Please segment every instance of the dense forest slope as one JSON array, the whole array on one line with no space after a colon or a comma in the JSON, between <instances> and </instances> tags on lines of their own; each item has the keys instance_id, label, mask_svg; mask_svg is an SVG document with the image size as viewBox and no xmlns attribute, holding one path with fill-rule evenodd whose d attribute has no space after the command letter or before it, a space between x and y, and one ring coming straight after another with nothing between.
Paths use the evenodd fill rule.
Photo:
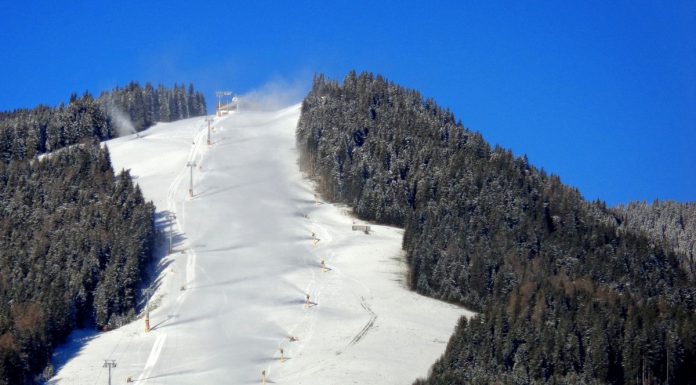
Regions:
<instances>
[{"instance_id":1,"label":"dense forest slope","mask_svg":"<svg viewBox=\"0 0 696 385\"><path fill-rule=\"evenodd\" d=\"M124 88L117 88L101 94L98 101L113 118L118 118L119 113L127 114L135 131L141 131L158 122L170 122L187 118L206 115L206 102L202 93L195 91L193 84L189 84L188 91L184 85L175 85L170 89L159 84L156 88L147 82L143 88L137 82L131 82Z\"/></svg>"},{"instance_id":2,"label":"dense forest slope","mask_svg":"<svg viewBox=\"0 0 696 385\"><path fill-rule=\"evenodd\" d=\"M696 383L689 366L696 360L696 338L694 304L696 292L673 251L632 230L619 226L620 218L600 202L585 202L577 190L563 185L559 178L529 165L525 157L514 157L509 150L490 147L479 134L466 130L452 114L414 92L369 74L350 73L342 85L318 76L304 101L296 135L301 167L317 180L320 191L329 199L349 204L361 218L406 227L403 244L410 269L411 288L430 296L471 306L483 314L469 322L462 318L443 357L434 366L431 376L421 384L582 382L622 384L642 382Z\"/></svg>"},{"instance_id":3,"label":"dense forest slope","mask_svg":"<svg viewBox=\"0 0 696 385\"><path fill-rule=\"evenodd\" d=\"M683 268L690 274L692 278L696 277L696 203L680 203L672 201L656 201L651 204L643 202L633 202L627 205L622 205L615 208L621 220L621 227L636 231L642 231L654 239L664 243L681 255Z\"/></svg>"},{"instance_id":4,"label":"dense forest slope","mask_svg":"<svg viewBox=\"0 0 696 385\"><path fill-rule=\"evenodd\" d=\"M183 85L176 85L170 89L160 85L155 89L148 83L143 87L133 82L124 88L117 88L109 92L103 92L97 100L88 92L82 96L72 95L68 104L55 107L39 106L33 109L22 109L9 112L0 112L0 161L8 161L12 159L28 159L40 154L78 143L86 138L94 138L100 141L142 130L159 121L167 122L206 114L205 100L202 94L195 91L191 84L187 90Z\"/></svg>"},{"instance_id":5,"label":"dense forest slope","mask_svg":"<svg viewBox=\"0 0 696 385\"><path fill-rule=\"evenodd\" d=\"M144 200L139 188L133 184L127 171L114 176L107 150L99 147L98 141L142 130L159 121L170 121L206 114L205 99L193 87L175 86L171 89L131 83L126 87L102 93L97 100L87 93L80 97L73 93L68 104L53 108L44 106L0 113L0 385L32 383L36 373L47 367L44 377L52 375L48 361L54 347L76 326L112 327L133 316L136 309L137 291L142 284L145 267L150 260L154 236L154 206ZM37 160L36 155L69 147L42 160Z\"/></svg>"},{"instance_id":6,"label":"dense forest slope","mask_svg":"<svg viewBox=\"0 0 696 385\"><path fill-rule=\"evenodd\" d=\"M154 232L154 206L145 202L139 188L133 184L127 171L114 177L107 149L101 149L97 142L87 141L41 160L0 162L0 384L28 384L33 380L32 374L45 368L54 346L78 325L116 326L122 318L134 315L138 286L144 275L144 268L150 259Z\"/></svg>"}]
</instances>

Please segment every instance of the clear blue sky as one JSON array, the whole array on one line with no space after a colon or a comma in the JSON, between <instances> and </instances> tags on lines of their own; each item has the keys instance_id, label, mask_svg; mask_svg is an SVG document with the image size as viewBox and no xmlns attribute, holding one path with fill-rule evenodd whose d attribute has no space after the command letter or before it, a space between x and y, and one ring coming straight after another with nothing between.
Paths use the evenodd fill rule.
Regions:
<instances>
[{"instance_id":1,"label":"clear blue sky","mask_svg":"<svg viewBox=\"0 0 696 385\"><path fill-rule=\"evenodd\" d=\"M341 80L350 69L375 71L400 84L416 89L447 107L470 129L482 132L486 139L529 157L534 164L561 176L563 181L578 188L588 200L599 198L611 205L632 200L673 199L683 201L696 201L696 1L579 1L572 5L567 1L502 2L416 1L371 2L351 1L245 1L202 2L173 0L161 3L134 1L91 2L77 1L5 1L0 12L0 39L3 45L0 67L0 110L66 101L71 92L100 91L132 80L169 83L190 81L207 93L210 107L215 89L224 88L244 94L269 82L307 89L313 73L320 72Z\"/></svg>"}]
</instances>

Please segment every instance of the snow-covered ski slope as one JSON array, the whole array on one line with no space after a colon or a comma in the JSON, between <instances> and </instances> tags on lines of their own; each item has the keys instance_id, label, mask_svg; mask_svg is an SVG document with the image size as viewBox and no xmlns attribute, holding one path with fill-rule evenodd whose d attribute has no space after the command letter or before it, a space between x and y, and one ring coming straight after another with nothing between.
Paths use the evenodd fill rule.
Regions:
<instances>
[{"instance_id":1,"label":"snow-covered ski slope","mask_svg":"<svg viewBox=\"0 0 696 385\"><path fill-rule=\"evenodd\" d=\"M71 342L59 350L55 360L60 369L51 384L102 384L108 381L103 359L115 359L117 367L112 370L113 384L126 384L129 377L136 384L260 384L264 370L270 384L407 384L426 374L431 364L442 354L459 316L469 313L464 309L412 293L404 287L405 266L400 252L402 229L371 225L371 235L351 230L353 220L343 207L316 201L312 185L298 170L294 133L300 109L298 105L272 112L242 111L215 120L211 147L206 144L207 126L202 117L154 126L137 137L119 138L108 143L115 169L129 169L148 199L155 201L162 230L167 230L166 213L176 214L173 252L163 257L151 302L151 332L145 334L143 318L116 330L96 334L74 333ZM195 162L192 199L188 197L189 174L188 162ZM320 261L325 260L327 269L323 272ZM165 243L161 244L162 254L167 254ZM286 359L280 362L282 348Z\"/></svg>"}]
</instances>

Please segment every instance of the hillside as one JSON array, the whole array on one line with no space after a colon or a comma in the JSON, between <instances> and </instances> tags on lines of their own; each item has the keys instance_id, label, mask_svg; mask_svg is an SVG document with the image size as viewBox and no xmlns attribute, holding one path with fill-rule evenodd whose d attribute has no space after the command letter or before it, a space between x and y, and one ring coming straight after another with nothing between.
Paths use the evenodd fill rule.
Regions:
<instances>
[{"instance_id":1,"label":"hillside","mask_svg":"<svg viewBox=\"0 0 696 385\"><path fill-rule=\"evenodd\" d=\"M693 384L690 365L696 359L695 286L679 266L679 258L672 249L655 243L647 236L618 226L619 218L600 202L585 202L577 190L562 184L560 178L531 166L525 157L514 157L510 151L489 146L478 133L471 132L457 122L451 113L412 90L404 89L378 76L350 72L341 85L317 75L311 91L304 101L296 135L301 166L314 178L324 198L352 206L361 218L405 227L403 246L409 266L411 287L426 295L475 307L483 313L470 322L462 319L443 357L435 364L429 377L418 384L579 382L620 384L646 381Z\"/></svg>"},{"instance_id":2,"label":"hillside","mask_svg":"<svg viewBox=\"0 0 696 385\"><path fill-rule=\"evenodd\" d=\"M139 284L150 261L154 234L154 207L144 199L139 188L134 185L128 172L114 174L107 151L94 142L87 142L40 160L0 162L0 384L32 384L37 373L49 378L53 374L49 362L53 349L76 327L117 327L135 314Z\"/></svg>"},{"instance_id":3,"label":"hillside","mask_svg":"<svg viewBox=\"0 0 696 385\"><path fill-rule=\"evenodd\" d=\"M621 227L639 232L644 232L650 237L674 249L680 256L682 266L692 277L696 277L696 203L681 203L670 201L656 201L651 204L643 202L633 202L627 205L622 205L615 208L621 221Z\"/></svg>"},{"instance_id":4,"label":"hillside","mask_svg":"<svg viewBox=\"0 0 696 385\"><path fill-rule=\"evenodd\" d=\"M147 82L144 87L132 81L124 88L117 88L103 93L96 100L88 91L79 96L72 94L68 102L54 107L40 105L32 109L20 109L12 111L0 112L0 161L32 159L36 155L52 152L61 148L79 143L86 139L105 140L134 133L149 127L158 122L168 122L207 114L204 96L189 85L188 92L183 85L167 88L161 85L154 87Z\"/></svg>"},{"instance_id":5,"label":"hillside","mask_svg":"<svg viewBox=\"0 0 696 385\"><path fill-rule=\"evenodd\" d=\"M207 127L202 117L158 125L135 135L106 142L116 168L129 168L147 198L158 206L159 229L166 234L173 225L173 251L168 254L166 240L159 248L160 265L151 302L151 332L145 333L142 318L121 328L104 333L77 332L53 359L58 372L51 384L106 383L107 369L102 367L103 359L115 359L118 366L112 371L113 383L124 383L129 376L137 384L258 384L265 369L269 381L278 384L374 383L403 384L426 374L431 364L444 351L446 342L460 316L472 314L461 307L434 300L409 291L405 283L405 266L400 249L403 231L389 226L371 225L371 232L352 231L353 219L345 207L315 201L314 188L298 169L294 133L300 113L299 106L269 111L242 110L214 120L211 146L206 145ZM188 195L190 171L186 166L188 160L197 163L193 171L193 200ZM310 306L305 307L305 294L310 294ZM167 219L169 213L177 215L173 223ZM281 347L287 360L280 362ZM320 271L323 259L328 271Z\"/></svg>"},{"instance_id":6,"label":"hillside","mask_svg":"<svg viewBox=\"0 0 696 385\"><path fill-rule=\"evenodd\" d=\"M156 88L131 82L127 87L104 92L96 100L87 91L81 96L71 95L69 103L53 107L41 105L35 108L0 112L0 250L0 384L26 384L54 375L50 360L53 350L76 327L105 329L117 327L133 319L141 298L141 290L151 258L155 236L154 207L143 198L140 188L133 182L128 171L114 173L108 150L99 148L99 141L140 131L160 120L168 121L205 114L205 98L189 84L188 93L183 85L169 89L161 85Z\"/></svg>"}]
</instances>

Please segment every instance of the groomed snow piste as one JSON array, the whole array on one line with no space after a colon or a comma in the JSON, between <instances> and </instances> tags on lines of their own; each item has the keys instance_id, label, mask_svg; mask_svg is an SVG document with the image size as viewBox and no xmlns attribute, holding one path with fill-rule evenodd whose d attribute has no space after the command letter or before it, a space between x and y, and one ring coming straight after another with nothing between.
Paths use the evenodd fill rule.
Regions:
<instances>
[{"instance_id":1,"label":"groomed snow piste","mask_svg":"<svg viewBox=\"0 0 696 385\"><path fill-rule=\"evenodd\" d=\"M117 361L112 371L112 384L126 384L129 378L136 384L261 384L263 370L270 384L407 384L427 374L429 367L443 352L459 316L472 314L464 309L415 294L405 288L405 265L400 249L403 231L396 228L372 225L370 235L351 229L354 220L346 208L316 201L311 183L298 171L294 134L301 107L297 105L277 111L239 111L213 121L212 146L207 146L207 125L202 117L158 125L140 134L108 141L115 170L129 169L146 196L157 205L160 229L169 230L167 213L175 214L173 252L168 254L166 240L160 243L162 257L151 301L151 332L145 333L143 317L119 329L101 333L78 331L53 356L58 372L50 384L107 384L108 369L102 366L105 358ZM193 162L193 198L188 198L189 174L188 162ZM327 269L322 271L320 261L324 259ZM286 359L281 362L280 348Z\"/></svg>"}]
</instances>

